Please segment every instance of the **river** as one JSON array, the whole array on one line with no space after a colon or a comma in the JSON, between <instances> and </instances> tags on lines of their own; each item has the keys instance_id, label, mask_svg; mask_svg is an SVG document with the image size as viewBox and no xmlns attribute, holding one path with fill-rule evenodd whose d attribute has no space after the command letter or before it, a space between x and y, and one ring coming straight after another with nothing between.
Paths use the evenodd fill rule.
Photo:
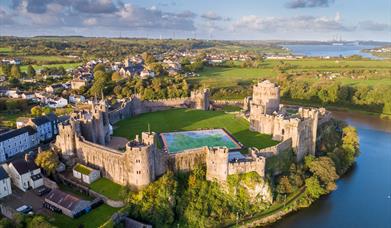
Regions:
<instances>
[{"instance_id":1,"label":"river","mask_svg":"<svg viewBox=\"0 0 391 228\"><path fill-rule=\"evenodd\" d=\"M357 128L360 140L360 146L361 154L353 168L337 182L338 189L313 203L310 207L291 214L283 218L278 222L270 226L276 228L288 227L313 228L333 227L339 228L352 227L356 228L367 227L391 227L391 121L383 120L378 118L357 113L337 112L332 113L338 119L342 119Z\"/></svg>"},{"instance_id":2,"label":"river","mask_svg":"<svg viewBox=\"0 0 391 228\"><path fill-rule=\"evenodd\" d=\"M332 57L336 57L343 56L345 57L353 55L360 55L360 56L372 59L382 59L362 51L364 49L371 49L377 46L367 45L343 45L321 44L314 45L312 44L295 44L293 45L283 45L283 47L288 48L293 54L298 55L322 57L328 56Z\"/></svg>"}]
</instances>

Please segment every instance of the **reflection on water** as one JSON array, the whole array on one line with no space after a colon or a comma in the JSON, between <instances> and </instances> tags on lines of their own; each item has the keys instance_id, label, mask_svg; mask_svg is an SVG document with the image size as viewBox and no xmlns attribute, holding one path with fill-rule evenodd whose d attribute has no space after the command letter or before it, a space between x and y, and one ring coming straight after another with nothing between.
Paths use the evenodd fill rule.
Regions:
<instances>
[{"instance_id":1,"label":"reflection on water","mask_svg":"<svg viewBox=\"0 0 391 228\"><path fill-rule=\"evenodd\" d=\"M391 227L391 121L352 112L333 112L334 117L346 121L357 128L360 139L360 146L361 154L357 161L356 165L344 176L337 183L338 187L337 190L328 195L321 198L308 208L299 211L289 215L270 227L306 227L310 228L337 227Z\"/></svg>"}]
</instances>

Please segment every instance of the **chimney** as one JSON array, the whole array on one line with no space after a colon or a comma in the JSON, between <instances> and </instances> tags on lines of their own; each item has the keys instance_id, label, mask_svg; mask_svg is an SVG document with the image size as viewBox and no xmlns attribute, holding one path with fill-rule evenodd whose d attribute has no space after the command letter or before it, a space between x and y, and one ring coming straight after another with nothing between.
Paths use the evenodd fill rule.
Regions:
<instances>
[{"instance_id":1,"label":"chimney","mask_svg":"<svg viewBox=\"0 0 391 228\"><path fill-rule=\"evenodd\" d=\"M27 163L30 159L28 154L26 153L24 157L24 158Z\"/></svg>"}]
</instances>

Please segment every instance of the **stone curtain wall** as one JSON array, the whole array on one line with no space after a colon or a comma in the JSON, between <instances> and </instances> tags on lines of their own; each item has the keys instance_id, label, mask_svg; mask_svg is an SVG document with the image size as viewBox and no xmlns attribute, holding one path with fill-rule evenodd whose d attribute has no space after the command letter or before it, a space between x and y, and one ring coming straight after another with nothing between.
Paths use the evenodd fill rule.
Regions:
<instances>
[{"instance_id":1,"label":"stone curtain wall","mask_svg":"<svg viewBox=\"0 0 391 228\"><path fill-rule=\"evenodd\" d=\"M229 105L241 107L243 107L244 103L244 101L242 100L215 100L211 101L211 103L213 106L219 107Z\"/></svg>"},{"instance_id":2,"label":"stone curtain wall","mask_svg":"<svg viewBox=\"0 0 391 228\"><path fill-rule=\"evenodd\" d=\"M250 172L254 171L258 173L261 177L265 177L265 167L266 161L265 157L256 157L258 158L254 158L254 160L233 162L228 163L228 175L239 174L247 173Z\"/></svg>"},{"instance_id":3,"label":"stone curtain wall","mask_svg":"<svg viewBox=\"0 0 391 228\"><path fill-rule=\"evenodd\" d=\"M190 98L175 98L171 99L149 100L141 100L138 96L134 96L129 100L124 102L121 107L116 109L109 112L109 118L111 125L121 120L144 113L157 111L161 110L165 110L171 108L189 107L191 104Z\"/></svg>"},{"instance_id":4,"label":"stone curtain wall","mask_svg":"<svg viewBox=\"0 0 391 228\"><path fill-rule=\"evenodd\" d=\"M126 164L125 153L103 146L89 142L81 137L76 139L77 143L77 157L86 164L101 171L103 176L111 180L116 183L123 185L128 185L128 175L127 171L130 164Z\"/></svg>"},{"instance_id":5,"label":"stone curtain wall","mask_svg":"<svg viewBox=\"0 0 391 228\"><path fill-rule=\"evenodd\" d=\"M250 149L250 153L254 156L259 156L266 157L266 158L274 156L280 154L280 152L290 149L291 149L292 145L292 140L293 139L289 138L288 139L277 144L277 145L262 149L258 149L253 147L251 148Z\"/></svg>"},{"instance_id":6,"label":"stone curtain wall","mask_svg":"<svg viewBox=\"0 0 391 228\"><path fill-rule=\"evenodd\" d=\"M201 148L192 149L190 150L186 150L180 153L170 154L168 156L168 167L175 172L178 171L183 171L187 172L193 170L195 166L201 164L205 164L206 160L206 154L209 148L205 147L201 147Z\"/></svg>"}]
</instances>

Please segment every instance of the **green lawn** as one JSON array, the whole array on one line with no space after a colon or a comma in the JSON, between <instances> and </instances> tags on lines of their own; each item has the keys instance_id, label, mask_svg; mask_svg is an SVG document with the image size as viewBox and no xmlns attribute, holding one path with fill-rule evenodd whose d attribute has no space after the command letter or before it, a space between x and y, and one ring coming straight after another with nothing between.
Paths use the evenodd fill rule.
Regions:
<instances>
[{"instance_id":1,"label":"green lawn","mask_svg":"<svg viewBox=\"0 0 391 228\"><path fill-rule=\"evenodd\" d=\"M81 225L85 228L94 228L98 227L107 221L115 212L119 210L119 208L113 208L105 204L104 204L92 210L92 211L87 214L85 214L78 218L74 219L62 214L59 214L55 213L49 220L52 224L60 228L66 227L65 228L81 227Z\"/></svg>"},{"instance_id":2,"label":"green lawn","mask_svg":"<svg viewBox=\"0 0 391 228\"><path fill-rule=\"evenodd\" d=\"M252 83L257 80L268 78L274 78L277 74L275 67L282 61L278 60L265 60L260 68L250 68L228 67L206 67L200 72L200 76L189 78L189 83L194 84L203 85L212 88L218 88L235 87L239 85L247 85ZM349 70L376 70L379 75L389 75L389 71L391 70L391 60L340 60L330 59L332 60L310 58L309 59L293 60L284 60L284 62L288 63L293 67L288 71L293 72L313 71L324 72L339 72ZM343 78L339 79L343 84L364 85L391 84L391 75L390 78L377 80L375 79L370 80L362 79L357 80L348 78ZM315 78L314 78L314 80L320 80Z\"/></svg>"},{"instance_id":3,"label":"green lawn","mask_svg":"<svg viewBox=\"0 0 391 228\"><path fill-rule=\"evenodd\" d=\"M63 62L75 60L72 58L63 56L49 55L32 55L30 56L23 56L23 58L39 61L54 61L59 62L63 61Z\"/></svg>"},{"instance_id":4,"label":"green lawn","mask_svg":"<svg viewBox=\"0 0 391 228\"><path fill-rule=\"evenodd\" d=\"M276 76L276 72L272 69L244 68L235 68L213 67L205 67L205 69L200 72L200 76L189 79L190 83L194 83L207 86L211 88L233 87L243 83L248 84L253 82L251 81L261 78L267 78Z\"/></svg>"},{"instance_id":5,"label":"green lawn","mask_svg":"<svg viewBox=\"0 0 391 228\"><path fill-rule=\"evenodd\" d=\"M113 200L121 200L121 198L119 195L119 194L122 189L124 187L120 185L113 182L112 181L105 178L101 178L91 184L90 187L92 190L106 196L107 197Z\"/></svg>"},{"instance_id":6,"label":"green lawn","mask_svg":"<svg viewBox=\"0 0 391 228\"><path fill-rule=\"evenodd\" d=\"M185 109L171 109L171 110L148 113L124 120L120 121L116 124L117 127L114 131L114 135L124 137L131 139L135 139L135 135L148 130L148 123L150 126L151 131L160 132L165 132L191 130L205 129L220 128L224 128L245 146L250 147L265 148L279 143L271 139L272 136L250 131L248 121L232 114L227 114L222 111L208 111Z\"/></svg>"}]
</instances>

